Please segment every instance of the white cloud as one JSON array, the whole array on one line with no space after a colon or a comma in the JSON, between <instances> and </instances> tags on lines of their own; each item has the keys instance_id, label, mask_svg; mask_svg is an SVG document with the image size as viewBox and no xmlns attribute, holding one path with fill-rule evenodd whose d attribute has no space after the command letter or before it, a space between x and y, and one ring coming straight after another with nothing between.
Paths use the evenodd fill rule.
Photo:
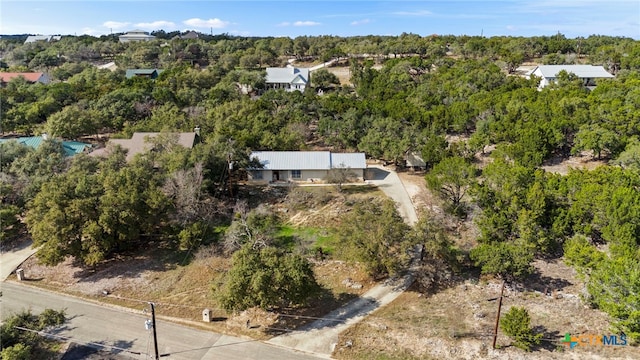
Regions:
<instances>
[{"instance_id":1,"label":"white cloud","mask_svg":"<svg viewBox=\"0 0 640 360\"><path fill-rule=\"evenodd\" d=\"M280 23L276 26L283 27L289 26L292 24L289 22L283 22L281 23Z\"/></svg>"},{"instance_id":2,"label":"white cloud","mask_svg":"<svg viewBox=\"0 0 640 360\"><path fill-rule=\"evenodd\" d=\"M351 25L355 26L360 25L367 24L371 22L371 20L369 19L361 19L363 20L359 20L351 22Z\"/></svg>"},{"instance_id":3,"label":"white cloud","mask_svg":"<svg viewBox=\"0 0 640 360\"><path fill-rule=\"evenodd\" d=\"M192 18L187 20L183 21L184 24L195 27L204 28L215 28L217 29L224 28L229 25L229 22L221 20L217 18L209 19L208 20L197 18Z\"/></svg>"},{"instance_id":4,"label":"white cloud","mask_svg":"<svg viewBox=\"0 0 640 360\"><path fill-rule=\"evenodd\" d=\"M173 28L175 27L175 23L169 21L159 20L158 21L138 23L134 25L136 27L146 29L151 29L155 30L158 29Z\"/></svg>"},{"instance_id":5,"label":"white cloud","mask_svg":"<svg viewBox=\"0 0 640 360\"><path fill-rule=\"evenodd\" d=\"M293 26L315 26L320 25L320 23L312 21L297 21L293 23Z\"/></svg>"},{"instance_id":6,"label":"white cloud","mask_svg":"<svg viewBox=\"0 0 640 360\"><path fill-rule=\"evenodd\" d=\"M120 29L126 27L130 25L130 23L126 22L111 21L107 21L103 23L103 26L112 29Z\"/></svg>"},{"instance_id":7,"label":"white cloud","mask_svg":"<svg viewBox=\"0 0 640 360\"><path fill-rule=\"evenodd\" d=\"M399 11L391 13L394 15L407 16L428 16L433 15L433 13L429 11L425 10L419 10L417 11Z\"/></svg>"}]
</instances>

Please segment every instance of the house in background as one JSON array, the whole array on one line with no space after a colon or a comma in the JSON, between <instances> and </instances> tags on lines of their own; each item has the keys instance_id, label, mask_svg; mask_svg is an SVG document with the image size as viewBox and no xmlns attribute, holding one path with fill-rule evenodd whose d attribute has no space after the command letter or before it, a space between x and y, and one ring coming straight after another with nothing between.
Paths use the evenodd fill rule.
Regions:
<instances>
[{"instance_id":1,"label":"house in background","mask_svg":"<svg viewBox=\"0 0 640 360\"><path fill-rule=\"evenodd\" d=\"M150 79L156 79L163 70L157 69L127 69L125 75L127 79L129 79L135 77L146 77Z\"/></svg>"},{"instance_id":2,"label":"house in background","mask_svg":"<svg viewBox=\"0 0 640 360\"><path fill-rule=\"evenodd\" d=\"M178 39L189 40L198 39L200 34L194 31L187 31L186 33L174 36L172 39L173 40Z\"/></svg>"},{"instance_id":3,"label":"house in background","mask_svg":"<svg viewBox=\"0 0 640 360\"><path fill-rule=\"evenodd\" d=\"M586 65L540 65L531 71L530 76L535 76L542 79L541 80L538 86L539 90L555 82L559 73L564 70L568 73L573 73L584 82L584 86L591 89L596 86L596 79L603 79L614 78L614 76L607 72L602 66Z\"/></svg>"},{"instance_id":4,"label":"house in background","mask_svg":"<svg viewBox=\"0 0 640 360\"><path fill-rule=\"evenodd\" d=\"M82 153L86 153L90 152L92 148L91 144L74 141L61 140L57 139L50 139L46 133L41 136L24 137L14 138L1 138L0 143L5 143L11 141L16 141L17 143L37 149L44 141L55 141L61 143L65 153L65 156L70 157Z\"/></svg>"},{"instance_id":5,"label":"house in background","mask_svg":"<svg viewBox=\"0 0 640 360\"><path fill-rule=\"evenodd\" d=\"M257 151L250 155L251 159L256 159L262 166L262 168L252 168L248 169L248 178L249 182L258 183L286 182L291 181L319 182L326 178L330 169L343 168L348 168L356 179L363 182L366 165L365 153L332 153L328 151Z\"/></svg>"},{"instance_id":6,"label":"house in background","mask_svg":"<svg viewBox=\"0 0 640 360\"><path fill-rule=\"evenodd\" d=\"M114 72L112 71L116 71L118 67L117 66L115 63L116 62L111 62L101 65L97 65L96 67L101 70L105 70L104 69Z\"/></svg>"},{"instance_id":7,"label":"house in background","mask_svg":"<svg viewBox=\"0 0 640 360\"><path fill-rule=\"evenodd\" d=\"M199 140L199 136L197 132L172 133L146 132L137 132L133 134L131 139L110 139L104 148L97 149L90 153L90 156L99 157L104 157L108 156L114 147L119 146L127 151L126 161L131 161L138 154L154 150L154 144L153 139L159 136L165 136L168 138L163 140L163 146L171 146L172 141L176 145L191 149Z\"/></svg>"},{"instance_id":8,"label":"house in background","mask_svg":"<svg viewBox=\"0 0 640 360\"><path fill-rule=\"evenodd\" d=\"M61 37L60 35L32 35L28 36L24 43L24 44L37 42L41 41L46 42L58 41L62 38Z\"/></svg>"},{"instance_id":9,"label":"house in background","mask_svg":"<svg viewBox=\"0 0 640 360\"><path fill-rule=\"evenodd\" d=\"M150 41L155 39L157 37L150 35L149 34L149 33L142 30L132 30L120 36L119 37L119 41L123 43L127 42L144 41Z\"/></svg>"},{"instance_id":10,"label":"house in background","mask_svg":"<svg viewBox=\"0 0 640 360\"><path fill-rule=\"evenodd\" d=\"M287 91L305 91L306 86L310 85L309 68L303 68L290 67L280 68L274 68L270 67L266 69L266 77L265 81L266 89L283 89Z\"/></svg>"},{"instance_id":11,"label":"house in background","mask_svg":"<svg viewBox=\"0 0 640 360\"><path fill-rule=\"evenodd\" d=\"M33 83L37 83L48 84L50 83L50 79L48 75L44 73L38 72L29 73L29 72L20 73L14 72L0 72L0 86L4 86L10 81L15 78L22 77L28 82Z\"/></svg>"}]
</instances>

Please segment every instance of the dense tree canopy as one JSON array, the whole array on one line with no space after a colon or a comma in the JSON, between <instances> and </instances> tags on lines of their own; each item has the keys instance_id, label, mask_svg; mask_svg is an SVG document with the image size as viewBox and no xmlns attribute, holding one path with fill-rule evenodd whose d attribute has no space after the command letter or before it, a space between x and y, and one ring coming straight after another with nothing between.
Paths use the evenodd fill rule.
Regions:
<instances>
[{"instance_id":1,"label":"dense tree canopy","mask_svg":"<svg viewBox=\"0 0 640 360\"><path fill-rule=\"evenodd\" d=\"M269 228L272 218L253 215L231 219L228 201L231 173L239 178L251 150L305 150L364 151L371 157L402 165L407 154L421 154L428 165L427 182L455 208L468 201L481 236L469 256L483 272L522 280L531 272L533 258L564 256L583 274L590 295L589 302L612 315L618 328L638 337L637 281L640 228L639 168L640 104L640 42L632 39L594 35L587 38L568 39L561 34L526 38L404 34L393 36L246 37L202 34L197 40L174 38L179 32L156 31L157 41L119 44L116 36L65 36L60 41L23 44L24 38L0 38L1 67L11 71L48 71L54 80L51 84L30 84L20 77L0 87L1 132L28 135L46 132L55 137L78 139L106 132L125 138L135 131L171 132L201 130L201 142L193 149L179 149L169 135L159 137L153 151L128 163L120 150L101 161L81 155L70 161L58 140L46 141L35 151L12 142L0 144L0 201L1 241L19 235L22 216L44 262L54 264L71 255L92 266L116 253L168 238L181 249L191 249L211 239L213 226L221 222L231 226L225 237L238 256L224 300L230 310L253 306L287 306L303 302L314 286L303 258L269 247L247 251L246 225ZM417 241L395 211L393 203L359 202L343 217L335 256L362 262L372 277L394 274L406 258L408 245ZM263 91L266 66L284 66L289 59L315 63L335 59L348 69L350 78L340 86L330 67L315 73L317 83L304 92ZM538 91L536 80L519 76L518 66L524 62L601 65L617 77L601 81L590 91L573 74L561 73L556 84ZM542 171L541 164L588 151L612 164L593 171L571 171L566 177ZM164 70L157 79L126 78L124 69L146 67ZM433 258L451 257L446 238L436 236L429 243ZM265 283L275 278L284 283L279 289L292 293L290 299L263 289ZM301 293L285 287L296 282L283 273L302 274ZM244 270L260 274L251 284L241 279ZM99 70L95 65L115 61L117 71ZM488 162L477 172L476 152ZM250 294L240 299L231 298L236 291Z\"/></svg>"}]
</instances>

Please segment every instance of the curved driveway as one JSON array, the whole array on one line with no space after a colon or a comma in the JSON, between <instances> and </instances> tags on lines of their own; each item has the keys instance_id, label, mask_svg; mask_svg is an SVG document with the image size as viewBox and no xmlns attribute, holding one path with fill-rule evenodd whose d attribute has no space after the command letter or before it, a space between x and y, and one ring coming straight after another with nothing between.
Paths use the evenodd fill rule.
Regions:
<instances>
[{"instance_id":1,"label":"curved driveway","mask_svg":"<svg viewBox=\"0 0 640 360\"><path fill-rule=\"evenodd\" d=\"M267 342L272 344L302 351L329 358L338 342L339 334L377 309L393 301L414 282L413 265L405 276L395 279L391 279L375 286L360 297L329 313L321 320L317 320L298 330L273 338ZM368 166L372 179L366 182L378 186L384 193L395 201L400 214L408 225L414 225L417 221L417 216L414 206L406 189L395 171L387 169L378 165Z\"/></svg>"}]
</instances>

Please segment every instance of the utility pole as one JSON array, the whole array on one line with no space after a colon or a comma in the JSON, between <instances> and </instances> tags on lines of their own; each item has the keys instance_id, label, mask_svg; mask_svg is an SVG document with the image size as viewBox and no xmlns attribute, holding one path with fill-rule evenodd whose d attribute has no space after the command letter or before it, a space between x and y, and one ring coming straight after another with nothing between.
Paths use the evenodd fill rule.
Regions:
<instances>
[{"instance_id":1,"label":"utility pole","mask_svg":"<svg viewBox=\"0 0 640 360\"><path fill-rule=\"evenodd\" d=\"M153 336L154 340L155 360L159 360L159 356L157 340L156 326L155 311L155 305L153 302L149 302L150 308L151 306L152 324Z\"/></svg>"},{"instance_id":2,"label":"utility pole","mask_svg":"<svg viewBox=\"0 0 640 360\"><path fill-rule=\"evenodd\" d=\"M501 307L502 303L505 284L504 280L502 283L500 298L499 296L498 308L494 332L492 348L495 349L496 347L496 343L499 324L500 315L501 311ZM155 332L155 327L154 330Z\"/></svg>"}]
</instances>

